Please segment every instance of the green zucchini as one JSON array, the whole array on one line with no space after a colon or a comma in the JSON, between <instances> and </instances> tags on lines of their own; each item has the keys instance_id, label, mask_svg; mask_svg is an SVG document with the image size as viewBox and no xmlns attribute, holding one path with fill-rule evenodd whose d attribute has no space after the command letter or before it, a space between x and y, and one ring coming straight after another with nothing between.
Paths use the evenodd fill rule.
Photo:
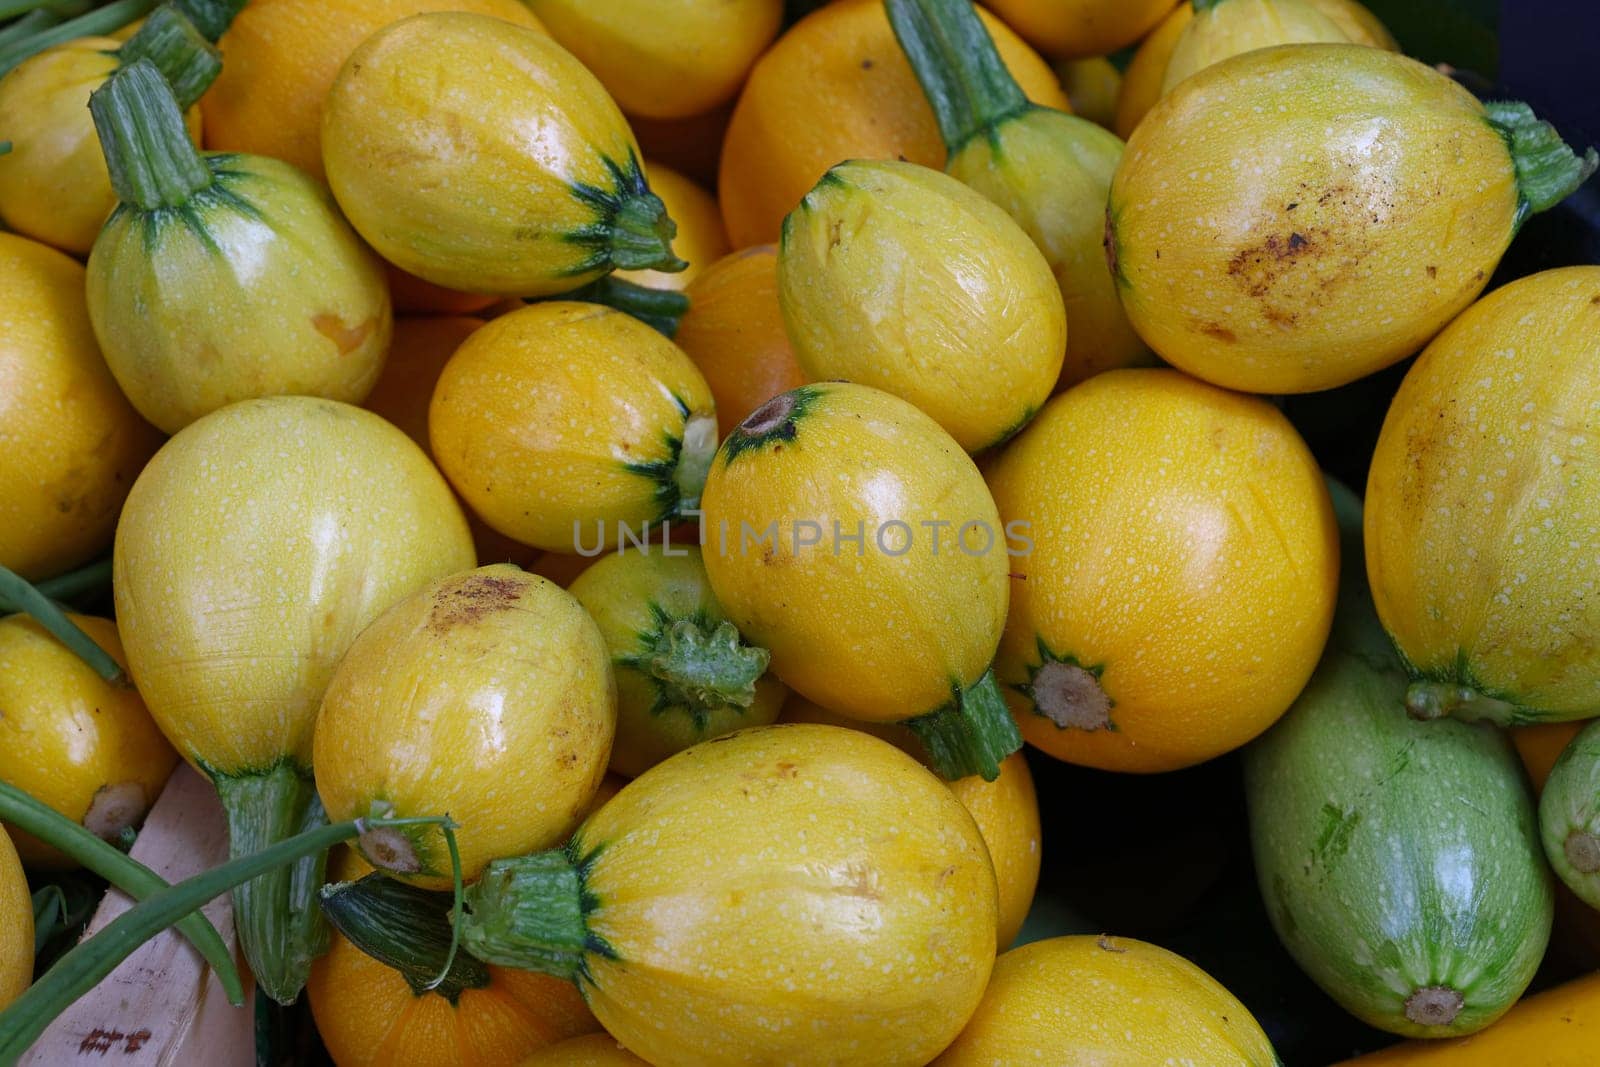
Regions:
<instances>
[{"instance_id":1,"label":"green zucchini","mask_svg":"<svg viewBox=\"0 0 1600 1067\"><path fill-rule=\"evenodd\" d=\"M1600 909L1600 719L1588 725L1570 742L1557 759L1546 782L1539 806L1539 820L1544 850L1554 871L1578 897L1592 907Z\"/></svg>"},{"instance_id":2,"label":"green zucchini","mask_svg":"<svg viewBox=\"0 0 1600 1067\"><path fill-rule=\"evenodd\" d=\"M1344 1008L1371 1025L1406 1036L1441 1037L1477 1032L1511 1007L1532 979L1547 946L1553 915L1553 887L1539 845L1534 809L1520 763L1504 734L1488 724L1414 720L1406 713L1405 698L1410 679L1377 620L1360 567L1347 567L1330 645L1306 690L1276 726L1246 750L1244 760L1251 836L1259 886L1277 936L1306 973ZM1359 504L1348 490L1334 486L1346 560L1361 561Z\"/></svg>"}]
</instances>

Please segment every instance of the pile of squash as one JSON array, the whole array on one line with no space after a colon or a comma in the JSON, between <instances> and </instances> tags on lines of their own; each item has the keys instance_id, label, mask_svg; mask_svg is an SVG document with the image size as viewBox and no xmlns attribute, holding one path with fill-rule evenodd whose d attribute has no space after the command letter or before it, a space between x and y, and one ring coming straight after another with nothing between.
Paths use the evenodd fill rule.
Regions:
<instances>
[{"instance_id":1,"label":"pile of squash","mask_svg":"<svg viewBox=\"0 0 1600 1067\"><path fill-rule=\"evenodd\" d=\"M12 1062L138 944L176 926L237 997L242 976L198 906L226 891L258 999L308 1003L335 1064L1275 1064L1278 1033L1185 956L1117 932L1048 935L1041 853L1087 814L1039 802L1034 775L1175 773L1237 751L1260 904L1284 949L1331 1001L1369 1027L1414 1040L1361 1062L1590 1064L1600 1058L1600 977L1529 995L1561 906L1600 910L1600 725L1600 433L1600 264L1552 269L1489 287L1518 229L1580 188L1598 166L1519 102L1488 101L1414 58L1351 0L849 0L788 7L775 0L66 0L0 7L0 414L0 844L0 1064ZM229 862L172 887L124 853L180 759L212 781L228 820ZM1363 496L1326 474L1286 409L1391 369L1399 391L1329 393L1387 405ZM34 974L50 878L82 866L140 903Z\"/></svg>"}]
</instances>

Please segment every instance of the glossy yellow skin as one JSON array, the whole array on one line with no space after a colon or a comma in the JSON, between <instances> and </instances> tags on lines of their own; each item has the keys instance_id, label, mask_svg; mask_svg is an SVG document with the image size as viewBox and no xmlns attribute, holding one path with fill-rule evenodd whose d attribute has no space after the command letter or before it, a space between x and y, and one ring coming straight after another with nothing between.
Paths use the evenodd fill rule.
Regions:
<instances>
[{"instance_id":1,"label":"glossy yellow skin","mask_svg":"<svg viewBox=\"0 0 1600 1067\"><path fill-rule=\"evenodd\" d=\"M0 563L31 580L46 578L88 562L109 545L122 503L134 478L161 441L157 432L140 418L118 388L98 351L84 301L84 270L77 262L47 246L16 235L0 233Z\"/></svg>"},{"instance_id":2,"label":"glossy yellow skin","mask_svg":"<svg viewBox=\"0 0 1600 1067\"><path fill-rule=\"evenodd\" d=\"M706 112L734 97L755 60L778 33L783 14L783 0L616 0L601 4L580 0L527 0L550 34L589 68L625 112L652 118L685 118Z\"/></svg>"},{"instance_id":3,"label":"glossy yellow skin","mask_svg":"<svg viewBox=\"0 0 1600 1067\"><path fill-rule=\"evenodd\" d=\"M30 618L16 614L0 620L0 768L0 779L111 840L126 826L136 826L164 786L178 757L156 726L135 689L110 684ZM23 860L30 868L63 870L78 867L75 861L23 831L7 826ZM120 664L127 666L115 624L110 620L71 614L70 619Z\"/></svg>"},{"instance_id":4,"label":"glossy yellow skin","mask_svg":"<svg viewBox=\"0 0 1600 1067\"><path fill-rule=\"evenodd\" d=\"M1048 109L1033 109L996 127L993 137L977 135L948 159L946 172L1001 207L1023 230L1045 256L1061 295L1068 325L1067 349L1056 387L1065 388L1105 370L1154 362L1153 356L1128 321L1104 257L1104 204L1124 145L1116 136L1086 120Z\"/></svg>"},{"instance_id":5,"label":"glossy yellow skin","mask_svg":"<svg viewBox=\"0 0 1600 1067\"><path fill-rule=\"evenodd\" d=\"M986 6L1033 45L1048 54L1075 58L1111 54L1139 40L1173 7L1173 0L992 0Z\"/></svg>"},{"instance_id":6,"label":"glossy yellow skin","mask_svg":"<svg viewBox=\"0 0 1600 1067\"><path fill-rule=\"evenodd\" d=\"M1179 38L1168 61L1162 84L1163 95L1189 76L1222 60L1259 48L1288 44L1357 43L1344 29L1323 13L1309 0L1222 0L1192 19Z\"/></svg>"},{"instance_id":7,"label":"glossy yellow skin","mask_svg":"<svg viewBox=\"0 0 1600 1067\"><path fill-rule=\"evenodd\" d=\"M572 984L539 973L491 966L487 987L464 990L455 1004L436 992L417 996L399 972L366 954L336 930L331 932L329 951L312 965L306 989L318 1031L336 1067L515 1067L531 1051L595 1031L599 1025ZM330 859L331 881L359 879L373 870L352 851L341 849Z\"/></svg>"},{"instance_id":8,"label":"glossy yellow skin","mask_svg":"<svg viewBox=\"0 0 1600 1067\"><path fill-rule=\"evenodd\" d=\"M1512 236L1520 200L1507 144L1470 92L1433 68L1379 49L1350 45L1290 45L1250 52L1201 71L1163 99L1133 134L1112 185L1107 226L1123 303L1135 327L1156 352L1181 369L1219 385L1251 392L1294 393L1332 388L1376 371L1414 352L1479 294Z\"/></svg>"},{"instance_id":9,"label":"glossy yellow skin","mask_svg":"<svg viewBox=\"0 0 1600 1067\"><path fill-rule=\"evenodd\" d=\"M22 62L0 79L0 139L12 142L11 152L0 157L0 218L11 229L79 257L89 252L103 223L117 203L88 105L88 98L118 67L117 49L122 42L108 37L84 37L50 48ZM192 107L185 116L191 138L198 144L201 138L200 109Z\"/></svg>"},{"instance_id":10,"label":"glossy yellow skin","mask_svg":"<svg viewBox=\"0 0 1600 1067\"><path fill-rule=\"evenodd\" d=\"M386 608L438 577L474 566L474 552L466 521L443 479L404 433L372 414L334 401L287 396L241 402L201 419L167 442L134 485L117 530L113 578L117 618L133 676L154 718L181 755L201 769L225 776L263 771L287 756L308 766L316 711L335 666L357 635Z\"/></svg>"},{"instance_id":11,"label":"glossy yellow skin","mask_svg":"<svg viewBox=\"0 0 1600 1067\"><path fill-rule=\"evenodd\" d=\"M1188 1063L1219 1067L1271 1067L1278 1062L1268 1039L1244 1005L1199 967L1158 946L1127 938L1085 935L1059 937L1024 945L997 958L992 979L975 1015L955 1043L933 1062L938 1067L991 1067L1036 1061L1047 1051L1047 1062L1063 1067L1139 1067L1161 1063Z\"/></svg>"},{"instance_id":12,"label":"glossy yellow skin","mask_svg":"<svg viewBox=\"0 0 1600 1067\"><path fill-rule=\"evenodd\" d=\"M1218 390L1169 369L1110 371L1056 398L987 472L1003 520L1028 523L1033 550L1012 560L1011 609L995 670L1027 741L1060 759L1110 770L1153 772L1188 766L1238 747L1270 726L1297 696L1317 663L1331 624L1339 565L1337 531L1329 497L1313 457L1284 416L1267 402ZM1057 724L1031 695L1019 690L1044 663L1041 640L1054 659L1094 673L1111 706L1101 714Z\"/></svg>"},{"instance_id":13,"label":"glossy yellow skin","mask_svg":"<svg viewBox=\"0 0 1600 1067\"><path fill-rule=\"evenodd\" d=\"M995 876L977 826L941 781L894 747L856 731L812 724L751 729L680 753L641 776L586 821L573 839L578 856L593 856L584 884L597 900L587 926L617 952L616 961L588 953L587 1000L606 1030L657 1067L714 1067L760 1059L770 1063L922 1065L952 1039L977 1005L993 961L996 914Z\"/></svg>"},{"instance_id":14,"label":"glossy yellow skin","mask_svg":"<svg viewBox=\"0 0 1600 1067\"><path fill-rule=\"evenodd\" d=\"M778 261L779 300L798 363L811 380L847 380L885 390L928 412L968 452L990 447L1014 433L1048 397L1060 372L1067 341L1067 321L1050 266L1024 231L999 207L952 178L918 165L895 161L852 161L833 166L785 221Z\"/></svg>"},{"instance_id":15,"label":"glossy yellow skin","mask_svg":"<svg viewBox=\"0 0 1600 1067\"><path fill-rule=\"evenodd\" d=\"M792 442L777 438L745 448L736 429L716 456L704 493L704 559L716 598L744 635L771 652L771 667L789 687L828 708L866 721L897 721L935 711L980 678L990 665L1006 613L1008 560L999 515L975 465L931 419L903 401L867 386L821 382L783 395L796 400ZM805 544L812 532L800 520L821 525L820 544ZM865 538L859 555L853 543L833 536L853 537L859 527ZM776 537L760 544L756 540L775 522ZM969 522L974 526L958 548L956 534ZM992 534L992 547L984 552L983 527ZM938 530L920 524L949 521Z\"/></svg>"},{"instance_id":16,"label":"glossy yellow skin","mask_svg":"<svg viewBox=\"0 0 1600 1067\"><path fill-rule=\"evenodd\" d=\"M30 892L15 850L8 835L0 834L0 1011L26 990L31 983L34 959L34 928Z\"/></svg>"},{"instance_id":17,"label":"glossy yellow skin","mask_svg":"<svg viewBox=\"0 0 1600 1067\"><path fill-rule=\"evenodd\" d=\"M610 1034L598 1033L570 1039L538 1050L522 1061L521 1067L648 1067L645 1062L626 1050Z\"/></svg>"},{"instance_id":18,"label":"glossy yellow skin","mask_svg":"<svg viewBox=\"0 0 1600 1067\"><path fill-rule=\"evenodd\" d=\"M613 273L619 279L654 288L682 291L701 271L727 254L730 248L716 199L697 183L661 163L647 162L645 168L651 189L659 196L678 228L672 246L675 255L689 265L677 273L657 270L620 270Z\"/></svg>"},{"instance_id":19,"label":"glossy yellow skin","mask_svg":"<svg viewBox=\"0 0 1600 1067\"><path fill-rule=\"evenodd\" d=\"M323 103L322 158L333 193L354 226L386 260L435 284L476 293L534 296L563 292L605 274L610 260L568 237L602 221L596 209L573 194L576 183L611 191L617 186L606 161L625 168L640 155L623 116L597 80L567 51L539 31L479 14L423 14L392 24L370 37L348 58Z\"/></svg>"},{"instance_id":20,"label":"glossy yellow skin","mask_svg":"<svg viewBox=\"0 0 1600 1067\"><path fill-rule=\"evenodd\" d=\"M368 37L381 28L406 17L431 11L469 11L539 29L540 25L521 0L250 0L234 19L219 42L224 58L222 70L202 100L207 148L271 156L290 164L321 180L324 176L320 138L322 103L346 58Z\"/></svg>"},{"instance_id":21,"label":"glossy yellow skin","mask_svg":"<svg viewBox=\"0 0 1600 1067\"><path fill-rule=\"evenodd\" d=\"M1384 423L1369 476L1365 525L1368 572L1380 618L1404 656L1424 676L1460 683L1514 705L1507 713L1520 722L1589 718L1600 712L1600 668L1591 649L1600 636L1600 606L1589 591L1600 575L1592 529L1600 519L1600 493L1585 473L1600 453L1600 366L1596 359L1600 320L1600 267L1588 266L1543 272L1502 287L1463 314L1432 343L1408 373Z\"/></svg>"},{"instance_id":22,"label":"glossy yellow skin","mask_svg":"<svg viewBox=\"0 0 1600 1067\"><path fill-rule=\"evenodd\" d=\"M572 596L543 578L502 563L441 579L393 606L363 631L344 655L326 689L316 724L313 759L319 793L332 821L361 817L385 803L399 819L448 814L455 822L463 876L474 881L489 861L549 848L564 840L582 817L605 771L616 726L616 692L606 646L595 624ZM364 856L413 884L441 890L451 884L450 859L441 834L408 834L414 853L410 866L386 862L360 839Z\"/></svg>"},{"instance_id":23,"label":"glossy yellow skin","mask_svg":"<svg viewBox=\"0 0 1600 1067\"><path fill-rule=\"evenodd\" d=\"M439 377L429 412L430 437L438 464L474 512L490 526L521 543L561 552L591 551L602 538L606 547L616 546L622 522L635 533L672 516L675 505L656 476L629 469L629 465L670 464L676 458L671 443L714 435L715 409L708 385L688 357L672 342L631 316L599 305L557 301L531 305L494 319L462 343Z\"/></svg>"},{"instance_id":24,"label":"glossy yellow skin","mask_svg":"<svg viewBox=\"0 0 1600 1067\"><path fill-rule=\"evenodd\" d=\"M1041 861L1041 832L1039 808L1033 779L1024 755L1018 751L1000 762L999 776L991 783L976 774L945 783L977 823L995 868L998 888L997 947L1003 953L1015 940L1032 905L1039 878ZM859 729L886 740L916 758L923 759L923 748L909 729L898 724L867 723L843 717L801 697L793 695L784 705L779 722L814 723Z\"/></svg>"},{"instance_id":25,"label":"glossy yellow skin","mask_svg":"<svg viewBox=\"0 0 1600 1067\"><path fill-rule=\"evenodd\" d=\"M769 724L776 719L789 691L770 670L755 680L753 701L747 706L725 705L707 711L704 726L699 726L681 703L657 708L657 699L664 699L660 685L648 671L624 661L632 657L648 656L652 646L640 638L670 628L655 615L658 610L671 620L694 619L706 633L728 618L711 591L699 548L677 543L669 548L657 544L648 551L634 550L603 555L572 582L570 592L597 623L615 671L617 684L616 737L609 760L612 772L632 778L682 749L738 729Z\"/></svg>"},{"instance_id":26,"label":"glossy yellow skin","mask_svg":"<svg viewBox=\"0 0 1600 1067\"><path fill-rule=\"evenodd\" d=\"M103 230L88 261L88 305L95 332L112 373L140 414L168 434L229 403L260 396L309 395L353 403L362 401L379 377L392 333L392 312L383 267L341 217L322 186L289 165L262 156L232 156L218 175L216 188L257 208L260 218L209 200L204 191L191 200L204 235L180 220L154 221L148 213L125 209L116 212Z\"/></svg>"}]
</instances>

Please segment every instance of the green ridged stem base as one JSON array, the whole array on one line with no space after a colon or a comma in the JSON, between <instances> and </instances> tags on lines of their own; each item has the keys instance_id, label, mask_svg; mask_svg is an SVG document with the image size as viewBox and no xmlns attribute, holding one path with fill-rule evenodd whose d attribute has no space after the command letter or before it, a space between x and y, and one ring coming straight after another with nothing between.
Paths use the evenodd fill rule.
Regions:
<instances>
[{"instance_id":1,"label":"green ridged stem base","mask_svg":"<svg viewBox=\"0 0 1600 1067\"><path fill-rule=\"evenodd\" d=\"M325 885L319 895L321 909L333 927L365 953L399 971L415 996L436 992L454 1004L464 990L484 988L491 982L487 964L469 954L452 954L451 895L413 887L376 872L356 881Z\"/></svg>"},{"instance_id":2,"label":"green ridged stem base","mask_svg":"<svg viewBox=\"0 0 1600 1067\"><path fill-rule=\"evenodd\" d=\"M617 268L626 270L651 269L667 272L680 272L688 265L673 253L671 243L677 232L677 226L668 215L664 204L656 194L646 191L625 193L616 205L609 221L609 249L611 263Z\"/></svg>"},{"instance_id":3,"label":"green ridged stem base","mask_svg":"<svg viewBox=\"0 0 1600 1067\"><path fill-rule=\"evenodd\" d=\"M194 194L212 184L212 173L190 140L181 110L167 81L150 61L141 59L119 68L90 98L89 106L105 157L113 188L121 203L147 211L184 206Z\"/></svg>"},{"instance_id":4,"label":"green ridged stem base","mask_svg":"<svg viewBox=\"0 0 1600 1067\"><path fill-rule=\"evenodd\" d=\"M575 982L585 971L584 958L591 941L585 915L584 873L565 849L557 849L490 863L479 881L466 891L461 943L470 954L489 963L537 971Z\"/></svg>"},{"instance_id":5,"label":"green ridged stem base","mask_svg":"<svg viewBox=\"0 0 1600 1067\"><path fill-rule=\"evenodd\" d=\"M1505 139L1514 164L1520 201L1513 232L1530 216L1555 206L1573 192L1600 168L1600 157L1592 146L1582 157L1563 142L1553 126L1537 118L1526 103L1512 101L1491 101L1484 105L1491 123Z\"/></svg>"},{"instance_id":6,"label":"green ridged stem base","mask_svg":"<svg viewBox=\"0 0 1600 1067\"><path fill-rule=\"evenodd\" d=\"M312 962L328 948L328 931L315 899L323 883L326 849L240 885L233 892L235 922L242 949L261 990L281 1004L293 1004L304 984ZM286 758L264 773L233 776L213 774L228 822L230 855L237 860L328 823L310 774Z\"/></svg>"},{"instance_id":7,"label":"green ridged stem base","mask_svg":"<svg viewBox=\"0 0 1600 1067\"><path fill-rule=\"evenodd\" d=\"M142 59L151 62L166 79L181 110L186 110L196 102L221 71L221 54L189 18L168 3L154 11L140 28L118 51L120 65L130 65Z\"/></svg>"},{"instance_id":8,"label":"green ridged stem base","mask_svg":"<svg viewBox=\"0 0 1600 1067\"><path fill-rule=\"evenodd\" d=\"M1005 703L991 668L972 686L956 694L953 701L934 712L904 721L921 742L935 771L946 780L955 780L975 774L982 776L985 781L994 781L1000 774L1000 763L1022 747L1022 737Z\"/></svg>"},{"instance_id":9,"label":"green ridged stem base","mask_svg":"<svg viewBox=\"0 0 1600 1067\"><path fill-rule=\"evenodd\" d=\"M662 619L657 630L640 636L647 650L619 661L653 678L660 692L654 711L680 707L688 712L698 728L704 729L712 711L727 707L749 708L755 698L755 683L765 673L771 656L765 649L748 645L732 622L724 620L713 626L701 619Z\"/></svg>"}]
</instances>

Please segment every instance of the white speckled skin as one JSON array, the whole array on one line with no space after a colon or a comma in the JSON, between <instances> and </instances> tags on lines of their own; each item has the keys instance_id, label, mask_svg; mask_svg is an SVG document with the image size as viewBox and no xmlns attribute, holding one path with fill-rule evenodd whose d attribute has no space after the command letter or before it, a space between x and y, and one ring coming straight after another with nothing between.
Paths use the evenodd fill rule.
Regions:
<instances>
[{"instance_id":1,"label":"white speckled skin","mask_svg":"<svg viewBox=\"0 0 1600 1067\"><path fill-rule=\"evenodd\" d=\"M335 666L356 635L385 608L435 578L474 566L476 556L465 520L444 480L414 443L374 414L340 403L301 396L244 401L204 417L171 439L149 463L132 490L118 526L114 554L115 608L133 676L157 722L182 755L201 768L228 775L265 769L287 756L308 767L316 708Z\"/></svg>"},{"instance_id":2,"label":"white speckled skin","mask_svg":"<svg viewBox=\"0 0 1600 1067\"><path fill-rule=\"evenodd\" d=\"M1388 413L1371 468L1366 510L1367 565L1380 618L1412 665L1426 674L1462 683L1510 701L1529 719L1579 719L1600 713L1600 595L1600 491L1593 474L1600 461L1600 266L1547 271L1502 287L1467 311L1433 342L1410 370Z\"/></svg>"},{"instance_id":3,"label":"white speckled skin","mask_svg":"<svg viewBox=\"0 0 1600 1067\"><path fill-rule=\"evenodd\" d=\"M598 901L588 926L618 953L615 961L587 954L593 984L583 985L595 1015L625 1046L658 1067L716 1067L737 1064L861 1065L903 1067L925 1064L956 1035L978 1003L993 963L997 914L995 874L973 819L943 783L894 746L854 730L799 723L746 730L685 750L642 775L593 815L576 834L580 856L599 848L586 883Z\"/></svg>"}]
</instances>

